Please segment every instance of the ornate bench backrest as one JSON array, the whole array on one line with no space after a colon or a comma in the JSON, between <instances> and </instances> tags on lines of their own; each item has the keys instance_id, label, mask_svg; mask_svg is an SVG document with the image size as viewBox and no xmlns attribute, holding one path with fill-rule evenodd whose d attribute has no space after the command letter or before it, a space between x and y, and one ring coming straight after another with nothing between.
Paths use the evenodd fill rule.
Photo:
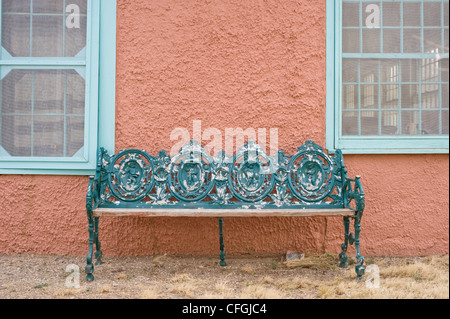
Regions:
<instances>
[{"instance_id":1,"label":"ornate bench backrest","mask_svg":"<svg viewBox=\"0 0 450 319\"><path fill-rule=\"evenodd\" d=\"M227 156L222 150L217 157L210 156L197 142L193 141L183 147L177 154L170 156L163 150L155 157L142 150L134 149L123 150L115 155L108 155L104 149L100 149L97 167L96 180L101 181L97 186L97 206L106 207L136 207L140 205L147 207L206 207L210 208L239 207L278 207L282 208L323 206L338 208L344 207L342 194L346 175L342 154L339 150L332 156L326 154L323 149L309 139L294 155L288 156L281 149L275 157L268 156L262 148L253 142L248 142L233 156Z\"/></svg>"}]
</instances>

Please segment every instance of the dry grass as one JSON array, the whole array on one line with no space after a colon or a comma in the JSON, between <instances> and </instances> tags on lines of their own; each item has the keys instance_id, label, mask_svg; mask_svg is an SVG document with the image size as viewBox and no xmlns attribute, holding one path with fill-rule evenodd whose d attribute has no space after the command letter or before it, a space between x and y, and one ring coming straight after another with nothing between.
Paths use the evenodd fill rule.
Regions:
<instances>
[{"instance_id":1,"label":"dry grass","mask_svg":"<svg viewBox=\"0 0 450 319\"><path fill-rule=\"evenodd\" d=\"M160 296L156 289L151 287L146 287L144 288L140 288L142 289L139 299L156 299L160 298Z\"/></svg>"},{"instance_id":2,"label":"dry grass","mask_svg":"<svg viewBox=\"0 0 450 319\"><path fill-rule=\"evenodd\" d=\"M281 290L265 285L260 284L256 284L244 288L238 298L243 299L283 299L286 297L285 296Z\"/></svg>"},{"instance_id":3,"label":"dry grass","mask_svg":"<svg viewBox=\"0 0 450 319\"><path fill-rule=\"evenodd\" d=\"M219 267L217 257L180 257L172 256L140 257L105 257L103 265L96 267L94 282L85 282L83 273L84 257L40 256L0 256L0 298L54 298L59 299L80 298L84 299L97 298L187 299L300 299L304 298L315 299L323 298L342 299L361 298L384 299L397 299L449 298L449 256L409 257L380 257L366 258L366 266L372 264L379 268L379 288L372 288L365 283L372 283L369 270L362 281L356 281L353 264L347 269L338 268L338 259L336 255L310 255L299 261L283 261L281 256L255 257L229 257L227 267ZM65 288L66 276L65 267L69 264L79 265L81 273L80 288Z\"/></svg>"},{"instance_id":4,"label":"dry grass","mask_svg":"<svg viewBox=\"0 0 450 319\"><path fill-rule=\"evenodd\" d=\"M321 255L313 255L307 256L303 259L289 260L285 261L284 264L287 268L304 268L325 269L332 270L337 268L338 262L338 257L334 255L328 254Z\"/></svg>"}]
</instances>

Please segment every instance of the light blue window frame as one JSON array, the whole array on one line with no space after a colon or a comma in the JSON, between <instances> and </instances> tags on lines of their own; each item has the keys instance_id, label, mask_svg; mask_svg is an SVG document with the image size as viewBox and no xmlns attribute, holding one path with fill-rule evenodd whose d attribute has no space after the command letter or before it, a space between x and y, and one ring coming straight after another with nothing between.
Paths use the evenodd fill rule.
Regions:
<instances>
[{"instance_id":1,"label":"light blue window frame","mask_svg":"<svg viewBox=\"0 0 450 319\"><path fill-rule=\"evenodd\" d=\"M326 100L326 147L331 154L337 149L341 149L343 153L352 154L384 154L445 153L449 154L449 137L448 136L344 136L341 134L342 118L342 107L341 103L342 99L342 27L342 0L327 0L326 5L326 29L327 33L326 38L326 83L327 87ZM380 57L396 59L407 58L407 54L395 53L388 56L384 54ZM427 58L431 59L436 58L434 54L429 55L423 54L423 58ZM449 53L442 54L442 57L449 59ZM358 54L346 54L350 57L359 57ZM377 58L377 54L371 54L372 58ZM410 57L415 57L418 55L414 55Z\"/></svg>"},{"instance_id":2,"label":"light blue window frame","mask_svg":"<svg viewBox=\"0 0 450 319\"><path fill-rule=\"evenodd\" d=\"M58 58L57 60L46 58L16 58L9 60L0 60L0 66L18 66L30 69L57 69L72 68L77 65L86 65L86 99L84 153L82 158L57 158L19 157L3 156L6 154L0 154L0 174L35 174L58 175L92 175L95 170L98 145L106 148L110 153L114 153L115 125L115 82L116 60L116 0L88 0L88 14L89 20L87 30L88 34L86 42L86 59L79 61L75 58ZM0 7L0 20L1 18L1 5Z\"/></svg>"}]
</instances>

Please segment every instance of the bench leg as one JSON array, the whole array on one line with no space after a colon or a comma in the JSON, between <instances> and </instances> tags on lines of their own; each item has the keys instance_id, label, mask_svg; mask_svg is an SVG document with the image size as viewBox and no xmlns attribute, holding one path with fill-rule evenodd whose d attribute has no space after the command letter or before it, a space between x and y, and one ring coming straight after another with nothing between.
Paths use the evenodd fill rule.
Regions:
<instances>
[{"instance_id":1,"label":"bench leg","mask_svg":"<svg viewBox=\"0 0 450 319\"><path fill-rule=\"evenodd\" d=\"M364 257L360 255L360 239L359 239L361 228L361 218L356 218L355 221L354 225L355 229L355 240L356 258L356 262L355 271L357 275L357 279L361 281L362 277L365 273L364 261Z\"/></svg>"},{"instance_id":2,"label":"bench leg","mask_svg":"<svg viewBox=\"0 0 450 319\"><path fill-rule=\"evenodd\" d=\"M94 266L92 262L93 252L93 246L95 238L94 229L94 219L91 212L88 211L88 218L89 246L89 252L87 256L87 264L85 268L86 276L86 280L89 281L93 281L94 279L93 273L94 271Z\"/></svg>"},{"instance_id":3,"label":"bench leg","mask_svg":"<svg viewBox=\"0 0 450 319\"><path fill-rule=\"evenodd\" d=\"M103 263L101 259L102 257L101 244L99 240L98 233L98 229L99 217L95 217L94 221L95 223L94 241L96 246L96 250L95 255L96 261L95 265L99 265Z\"/></svg>"},{"instance_id":4,"label":"bench leg","mask_svg":"<svg viewBox=\"0 0 450 319\"><path fill-rule=\"evenodd\" d=\"M346 253L348 248L349 240L351 241L350 244L352 244L352 238L349 233L350 221L349 217L344 217L343 220L344 221L345 235L344 243L342 244L341 245L341 252L339 255L340 262L339 267L343 268L347 268L348 266L348 257Z\"/></svg>"},{"instance_id":5,"label":"bench leg","mask_svg":"<svg viewBox=\"0 0 450 319\"><path fill-rule=\"evenodd\" d=\"M355 271L357 275L357 279L361 280L363 275L365 274L364 258L360 253L360 239L359 239L361 228L361 218L356 218L354 222L355 236L349 232L350 222L350 217L344 217L345 239L344 243L341 246L342 251L339 255L340 262L339 267L344 268L348 268L348 258L347 253L348 245L352 245L355 244L356 256L356 262Z\"/></svg>"},{"instance_id":6,"label":"bench leg","mask_svg":"<svg viewBox=\"0 0 450 319\"><path fill-rule=\"evenodd\" d=\"M219 218L219 229L220 247L220 266L226 266L225 257L224 245L223 236L223 218Z\"/></svg>"}]
</instances>

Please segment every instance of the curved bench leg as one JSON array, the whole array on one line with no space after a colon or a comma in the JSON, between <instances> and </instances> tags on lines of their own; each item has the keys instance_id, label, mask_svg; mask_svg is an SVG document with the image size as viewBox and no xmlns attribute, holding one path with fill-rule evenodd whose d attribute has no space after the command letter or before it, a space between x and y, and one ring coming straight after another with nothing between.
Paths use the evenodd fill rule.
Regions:
<instances>
[{"instance_id":1,"label":"curved bench leg","mask_svg":"<svg viewBox=\"0 0 450 319\"><path fill-rule=\"evenodd\" d=\"M357 275L357 279L361 281L362 277L365 273L364 261L364 257L360 255L360 241L359 237L361 229L361 219L360 217L355 219L354 225L355 229L355 239L356 258L356 262L355 271Z\"/></svg>"},{"instance_id":2,"label":"curved bench leg","mask_svg":"<svg viewBox=\"0 0 450 319\"><path fill-rule=\"evenodd\" d=\"M344 221L345 235L344 243L341 244L341 252L339 255L340 262L339 267L343 268L347 268L348 266L348 261L347 250L349 242L350 235L349 232L350 221L349 217L344 217L343 220Z\"/></svg>"},{"instance_id":3,"label":"curved bench leg","mask_svg":"<svg viewBox=\"0 0 450 319\"><path fill-rule=\"evenodd\" d=\"M89 281L93 281L94 279L93 273L94 271L94 266L92 262L93 252L94 236L94 219L91 212L88 211L88 217L89 245L89 252L87 256L87 264L85 268L86 276L86 280Z\"/></svg>"},{"instance_id":4,"label":"curved bench leg","mask_svg":"<svg viewBox=\"0 0 450 319\"><path fill-rule=\"evenodd\" d=\"M219 220L219 229L220 247L220 266L226 266L225 257L224 245L223 234L223 218L220 217Z\"/></svg>"},{"instance_id":5,"label":"curved bench leg","mask_svg":"<svg viewBox=\"0 0 450 319\"><path fill-rule=\"evenodd\" d=\"M96 246L96 250L95 255L96 261L95 265L99 265L103 263L101 259L102 257L101 244L98 238L98 231L99 217L95 217L94 221L95 223L94 241Z\"/></svg>"}]
</instances>

